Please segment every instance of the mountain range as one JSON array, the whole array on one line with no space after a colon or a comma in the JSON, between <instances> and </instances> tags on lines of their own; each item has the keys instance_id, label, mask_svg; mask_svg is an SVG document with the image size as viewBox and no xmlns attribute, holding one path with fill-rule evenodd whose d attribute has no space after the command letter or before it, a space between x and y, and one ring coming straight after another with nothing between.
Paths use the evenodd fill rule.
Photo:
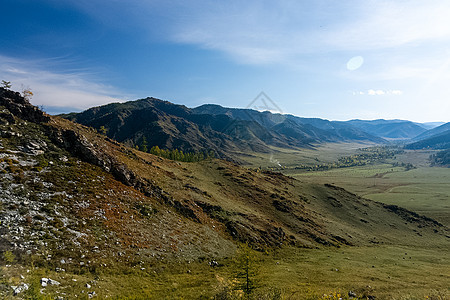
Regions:
<instances>
[{"instance_id":1,"label":"mountain range","mask_svg":"<svg viewBox=\"0 0 450 300\"><path fill-rule=\"evenodd\" d=\"M383 139L366 133L353 126L340 122L332 122L320 119L304 119L289 115L274 114L252 110L229 109L214 105L204 105L194 109L153 98L148 98L124 103L116 103L92 108L80 113L65 114L61 117L95 128L104 127L109 137L133 147L142 145L145 141L150 147L158 145L160 148L177 149L184 151L214 151L219 157L230 158L230 153L239 152L268 152L271 146L286 148L305 147L311 147L314 143L328 142L359 141L377 143L383 143Z\"/></svg>"},{"instance_id":2,"label":"mountain range","mask_svg":"<svg viewBox=\"0 0 450 300\"><path fill-rule=\"evenodd\" d=\"M144 144L147 149L156 146L165 149L178 149L185 152L213 152L219 157L237 161L234 153L265 152L273 151L273 147L286 148L309 148L322 143L331 143L350 142L383 144L393 140L409 141L413 138L423 139L445 131L449 123L430 129L435 123L422 124L403 120L365 120L333 121L317 118L303 118L288 114L275 113L250 109L229 108L213 104L206 104L195 108L191 108L154 98L147 98L123 103L114 103L89 109L80 113L60 115L65 118L97 129L104 128L108 137L132 147L140 147Z\"/></svg>"},{"instance_id":3,"label":"mountain range","mask_svg":"<svg viewBox=\"0 0 450 300\"><path fill-rule=\"evenodd\" d=\"M364 131L377 136L389 139L408 139L413 138L427 131L424 126L418 124L410 121L398 120L385 120L381 119L377 120L368 121L362 120L351 120L346 122Z\"/></svg>"}]
</instances>

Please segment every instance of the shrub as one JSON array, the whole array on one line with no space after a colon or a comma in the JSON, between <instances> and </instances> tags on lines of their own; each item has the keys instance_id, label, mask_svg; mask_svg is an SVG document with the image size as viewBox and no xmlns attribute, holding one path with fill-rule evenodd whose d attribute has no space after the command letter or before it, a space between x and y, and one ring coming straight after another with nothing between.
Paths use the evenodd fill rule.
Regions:
<instances>
[{"instance_id":1,"label":"shrub","mask_svg":"<svg viewBox=\"0 0 450 300\"><path fill-rule=\"evenodd\" d=\"M10 251L5 251L3 255L3 260L4 260L6 264L12 264L15 260L15 255Z\"/></svg>"}]
</instances>

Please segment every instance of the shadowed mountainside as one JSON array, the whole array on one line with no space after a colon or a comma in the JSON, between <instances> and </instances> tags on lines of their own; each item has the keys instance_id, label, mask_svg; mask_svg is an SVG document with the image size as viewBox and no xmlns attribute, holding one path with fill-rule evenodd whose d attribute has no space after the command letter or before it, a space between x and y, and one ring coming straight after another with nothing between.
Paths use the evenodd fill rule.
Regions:
<instances>
[{"instance_id":1,"label":"shadowed mountainside","mask_svg":"<svg viewBox=\"0 0 450 300\"><path fill-rule=\"evenodd\" d=\"M429 130L415 137L413 140L418 141L430 138L441 134L449 130L450 130L450 122L449 122Z\"/></svg>"},{"instance_id":2,"label":"shadowed mountainside","mask_svg":"<svg viewBox=\"0 0 450 300\"><path fill-rule=\"evenodd\" d=\"M169 149L178 149L184 151L208 151L212 150L217 153L219 157L230 159L235 152L268 152L271 146L284 148L301 147L310 147L314 144L325 142L358 141L375 142L382 143L382 139L370 135L342 122L334 122L318 119L304 119L288 115L273 114L269 112L262 112L246 109L230 109L212 105L206 105L192 109L153 98L148 98L140 100L127 102L122 104L116 103L89 109L81 113L74 113L61 116L73 121L96 128L104 126L109 137L131 146L141 146L145 139L149 147L156 146Z\"/></svg>"},{"instance_id":3,"label":"shadowed mountainside","mask_svg":"<svg viewBox=\"0 0 450 300\"><path fill-rule=\"evenodd\" d=\"M450 130L446 130L448 131L445 131L424 139L413 143L411 143L405 146L406 149L446 149L450 148Z\"/></svg>"},{"instance_id":4,"label":"shadowed mountainside","mask_svg":"<svg viewBox=\"0 0 450 300\"><path fill-rule=\"evenodd\" d=\"M207 104L192 109L194 113L198 114L221 115L226 115L237 120L251 120L256 122L268 129L273 129L274 126L286 123L288 127L296 127L295 132L301 132L306 131L303 134L316 142L331 142L354 141L367 141L379 143L386 142L381 138L377 137L360 130L357 128L344 122L334 121L330 121L318 118L304 118L286 114L272 113L268 111L262 112L250 109L227 108L219 105Z\"/></svg>"}]
</instances>

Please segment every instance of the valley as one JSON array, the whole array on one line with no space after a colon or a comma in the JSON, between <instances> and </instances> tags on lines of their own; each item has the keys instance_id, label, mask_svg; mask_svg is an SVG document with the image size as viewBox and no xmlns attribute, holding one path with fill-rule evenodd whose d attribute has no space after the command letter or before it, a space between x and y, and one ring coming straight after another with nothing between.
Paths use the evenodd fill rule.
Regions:
<instances>
[{"instance_id":1,"label":"valley","mask_svg":"<svg viewBox=\"0 0 450 300\"><path fill-rule=\"evenodd\" d=\"M316 165L332 165L341 158L363 153L360 149L376 149L375 145L352 143L354 144L342 143L320 145L313 149L284 150L274 148L271 154L260 153L240 157L247 162L246 166L250 168L256 168L260 167L277 170L284 174L305 182L323 184L330 183L344 188L362 197L388 204L392 204L401 206L436 219L448 226L450 225L450 173L448 168L442 167L430 167L430 155L436 154L439 150L406 150L392 158L379 160L368 165L338 168L317 171L313 170L297 169L300 164L306 167L312 167ZM404 167L413 165L413 168Z\"/></svg>"}]
</instances>

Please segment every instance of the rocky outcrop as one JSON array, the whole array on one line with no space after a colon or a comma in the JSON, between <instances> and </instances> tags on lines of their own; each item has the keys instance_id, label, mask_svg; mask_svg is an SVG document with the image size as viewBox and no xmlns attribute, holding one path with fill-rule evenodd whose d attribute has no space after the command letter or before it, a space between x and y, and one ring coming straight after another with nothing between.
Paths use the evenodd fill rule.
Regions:
<instances>
[{"instance_id":1,"label":"rocky outcrop","mask_svg":"<svg viewBox=\"0 0 450 300\"><path fill-rule=\"evenodd\" d=\"M48 135L56 144L70 152L84 161L91 163L98 166L114 175L116 179L129 186L137 187L142 185L142 180L132 171L126 166L120 163L112 156L93 144L82 134L73 130L57 128L52 126L48 126Z\"/></svg>"},{"instance_id":2,"label":"rocky outcrop","mask_svg":"<svg viewBox=\"0 0 450 300\"><path fill-rule=\"evenodd\" d=\"M13 114L17 117L24 120L32 122L39 123L47 122L50 120L50 116L43 112L35 106L34 106L26 99L19 93L4 88L0 88L0 106L3 106L9 110Z\"/></svg>"}]
</instances>

